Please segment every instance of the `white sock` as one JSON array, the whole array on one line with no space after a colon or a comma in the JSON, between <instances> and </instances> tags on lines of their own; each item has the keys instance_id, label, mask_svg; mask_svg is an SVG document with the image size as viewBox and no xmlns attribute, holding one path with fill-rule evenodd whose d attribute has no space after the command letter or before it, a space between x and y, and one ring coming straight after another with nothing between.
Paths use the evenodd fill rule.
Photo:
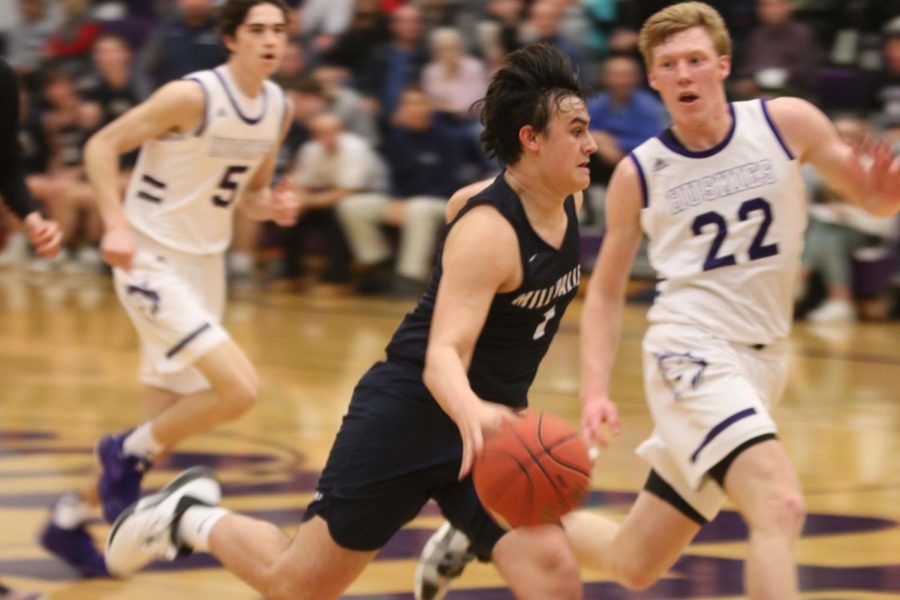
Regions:
<instances>
[{"instance_id":1,"label":"white sock","mask_svg":"<svg viewBox=\"0 0 900 600\"><path fill-rule=\"evenodd\" d=\"M97 509L86 502L79 496L73 492L69 492L60 498L54 506L51 520L58 527L69 530L76 529L93 518L98 514Z\"/></svg>"},{"instance_id":2,"label":"white sock","mask_svg":"<svg viewBox=\"0 0 900 600\"><path fill-rule=\"evenodd\" d=\"M162 445L153 436L151 423L147 422L135 429L131 434L127 436L123 443L124 454L145 458L152 460L154 456L158 455L163 449Z\"/></svg>"},{"instance_id":3,"label":"white sock","mask_svg":"<svg viewBox=\"0 0 900 600\"><path fill-rule=\"evenodd\" d=\"M214 526L224 517L232 512L222 507L213 507L197 505L187 509L182 516L178 526L177 537L195 551L204 552L209 551L209 537Z\"/></svg>"}]
</instances>

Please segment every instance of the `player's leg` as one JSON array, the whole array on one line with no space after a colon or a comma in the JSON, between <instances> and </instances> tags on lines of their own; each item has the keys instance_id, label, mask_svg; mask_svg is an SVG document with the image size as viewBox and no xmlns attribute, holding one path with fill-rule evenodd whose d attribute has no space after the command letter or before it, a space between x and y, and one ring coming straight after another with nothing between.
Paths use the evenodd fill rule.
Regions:
<instances>
[{"instance_id":1,"label":"player's leg","mask_svg":"<svg viewBox=\"0 0 900 600\"><path fill-rule=\"evenodd\" d=\"M517 597L521 599L575 599L583 597L576 557L562 528L556 525L528 527L506 531L490 517L479 501L471 477L460 482L455 480L459 462L450 465L445 474L445 483L434 492L434 498L449 521L468 537L472 544L465 550L465 556L493 561ZM446 569L450 564L421 564L416 575L416 598L438 600L447 593L452 578ZM461 573L464 563L456 565ZM435 550L447 551L447 546Z\"/></svg>"},{"instance_id":2,"label":"player's leg","mask_svg":"<svg viewBox=\"0 0 900 600\"><path fill-rule=\"evenodd\" d=\"M799 479L781 443L773 439L749 447L737 456L724 475L724 486L729 496L736 504L750 529L750 547L745 569L746 593L750 599L792 598L798 595L798 586L794 548L802 529L805 516L804 502Z\"/></svg>"},{"instance_id":3,"label":"player's leg","mask_svg":"<svg viewBox=\"0 0 900 600\"><path fill-rule=\"evenodd\" d=\"M702 526L705 520L682 499L657 474L653 473L623 522L619 523L593 512L582 510L572 512L563 518L564 527L581 566L595 569L613 578L624 587L635 590L647 588L668 571Z\"/></svg>"}]
</instances>

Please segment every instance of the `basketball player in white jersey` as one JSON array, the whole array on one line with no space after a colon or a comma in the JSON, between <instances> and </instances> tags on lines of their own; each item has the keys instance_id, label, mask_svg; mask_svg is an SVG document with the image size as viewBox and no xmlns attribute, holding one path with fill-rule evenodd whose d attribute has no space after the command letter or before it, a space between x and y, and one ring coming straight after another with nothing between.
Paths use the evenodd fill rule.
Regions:
<instances>
[{"instance_id":1,"label":"basketball player in white jersey","mask_svg":"<svg viewBox=\"0 0 900 600\"><path fill-rule=\"evenodd\" d=\"M88 575L103 575L103 562L84 527L98 500L109 522L138 497L143 472L184 438L235 418L253 406L257 397L257 374L246 356L221 325L225 296L224 253L230 242L234 208L257 220L273 220L286 227L295 222L299 207L287 182L272 191L269 186L279 145L292 119L290 107L281 89L266 79L276 70L285 47L288 10L282 0L228 0L221 9L221 32L231 58L214 70L197 72L162 87L152 97L99 132L86 145L85 164L105 225L101 248L105 260L113 267L116 292L139 334L141 345L140 381L147 386L147 421L134 429L102 438L96 449L102 475L79 496L69 495L59 502L41 541L45 547ZM118 157L140 146L141 152L123 204L116 185Z\"/></svg>"},{"instance_id":2,"label":"basketball player in white jersey","mask_svg":"<svg viewBox=\"0 0 900 600\"><path fill-rule=\"evenodd\" d=\"M727 496L734 502L750 528L750 547L746 565L746 595L755 599L789 599L799 594L793 547L804 522L804 502L798 477L778 437L770 412L784 391L787 369L783 353L792 318L793 290L797 282L807 211L799 164L812 163L832 186L873 214L891 215L900 208L900 163L883 145L867 148L872 164L840 140L828 119L811 103L795 98L728 103L722 86L731 69L731 41L719 13L704 3L687 1L661 10L645 22L639 37L651 87L658 91L671 117L673 126L640 146L616 167L607 196L607 229L597 264L590 280L582 320L582 430L587 442L605 445L604 423L615 434L619 427L616 407L609 395L612 368L619 341L625 285L643 233L649 237L649 256L661 280L643 344L645 390L656 429L637 451L653 467L648 481L622 525L583 510L568 515L563 522L582 564L601 569L630 589L647 588L668 570L702 526L716 515ZM466 546L446 528L424 556L421 569L434 573L427 598L441 598L449 582L436 566L457 564Z\"/></svg>"}]
</instances>

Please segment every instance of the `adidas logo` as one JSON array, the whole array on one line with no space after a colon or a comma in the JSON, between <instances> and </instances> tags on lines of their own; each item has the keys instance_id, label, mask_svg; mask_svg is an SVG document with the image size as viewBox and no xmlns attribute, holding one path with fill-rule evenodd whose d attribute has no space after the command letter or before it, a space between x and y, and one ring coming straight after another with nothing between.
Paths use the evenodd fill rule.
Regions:
<instances>
[{"instance_id":1,"label":"adidas logo","mask_svg":"<svg viewBox=\"0 0 900 600\"><path fill-rule=\"evenodd\" d=\"M667 167L669 163L661 158L656 158L653 167L653 172L659 171Z\"/></svg>"}]
</instances>

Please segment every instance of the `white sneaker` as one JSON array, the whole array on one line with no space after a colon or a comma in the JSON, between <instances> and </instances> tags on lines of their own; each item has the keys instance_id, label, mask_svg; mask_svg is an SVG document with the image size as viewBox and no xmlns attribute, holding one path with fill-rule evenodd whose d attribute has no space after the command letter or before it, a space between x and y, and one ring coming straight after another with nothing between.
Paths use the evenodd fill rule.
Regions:
<instances>
[{"instance_id":1,"label":"white sneaker","mask_svg":"<svg viewBox=\"0 0 900 600\"><path fill-rule=\"evenodd\" d=\"M131 575L156 559L174 560L178 556L189 553L190 549L178 541L176 535L179 520L186 509L195 504L214 505L221 499L221 489L211 470L205 467L194 467L183 472L158 493L147 496L123 511L113 524L107 540L106 551L106 566L110 574L120 577Z\"/></svg>"},{"instance_id":2,"label":"white sneaker","mask_svg":"<svg viewBox=\"0 0 900 600\"><path fill-rule=\"evenodd\" d=\"M819 307L807 314L807 320L811 322L826 323L844 323L856 321L856 311L854 305L848 301L828 299Z\"/></svg>"},{"instance_id":3,"label":"white sneaker","mask_svg":"<svg viewBox=\"0 0 900 600\"><path fill-rule=\"evenodd\" d=\"M465 534L453 527L449 522L445 522L428 540L420 556L415 573L414 594L416 600L442 600L448 592L452 581L462 573L468 563L475 559L475 555L470 551L470 543Z\"/></svg>"}]
</instances>

